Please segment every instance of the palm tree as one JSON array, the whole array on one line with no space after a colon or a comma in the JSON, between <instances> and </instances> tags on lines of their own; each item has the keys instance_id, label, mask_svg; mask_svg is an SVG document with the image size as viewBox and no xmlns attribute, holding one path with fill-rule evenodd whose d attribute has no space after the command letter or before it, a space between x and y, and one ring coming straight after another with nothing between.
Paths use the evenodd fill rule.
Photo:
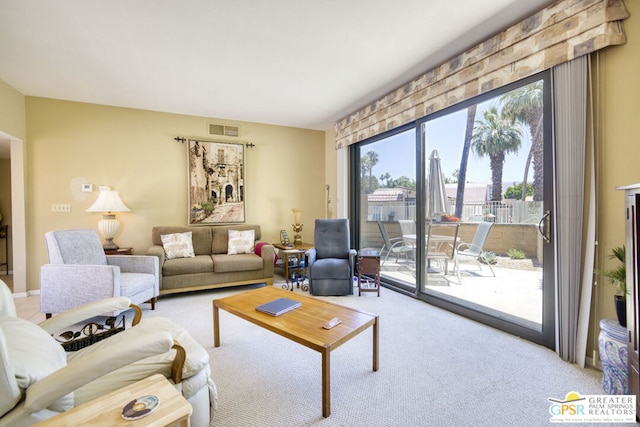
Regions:
<instances>
[{"instance_id":1,"label":"palm tree","mask_svg":"<svg viewBox=\"0 0 640 427\"><path fill-rule=\"evenodd\" d=\"M477 103L468 108L467 113L467 119L463 149L459 171L457 178L457 185L455 209L454 215L459 218L462 218L462 213L464 201L464 193L469 152L476 112L477 108Z\"/></svg>"},{"instance_id":2,"label":"palm tree","mask_svg":"<svg viewBox=\"0 0 640 427\"><path fill-rule=\"evenodd\" d=\"M517 152L521 144L521 133L520 128L512 121L501 116L498 112L497 107L493 106L486 110L483 114L484 119L480 121L476 121L472 138L472 150L480 157L488 156L490 160L490 165L492 173L492 201L502 201L502 182L503 168L506 154Z\"/></svg>"},{"instance_id":3,"label":"palm tree","mask_svg":"<svg viewBox=\"0 0 640 427\"><path fill-rule=\"evenodd\" d=\"M544 156L543 131L543 108L544 104L543 97L543 82L541 80L507 93L501 97L500 101L503 105L502 112L502 116L517 122L528 125L531 135L531 146L524 172L523 185L523 191L526 191L529 165L533 159L534 177L533 183L534 191L534 200L541 201L543 198L543 174L544 170L543 163ZM524 192L521 200L525 200Z\"/></svg>"},{"instance_id":4,"label":"palm tree","mask_svg":"<svg viewBox=\"0 0 640 427\"><path fill-rule=\"evenodd\" d=\"M379 159L378 155L375 151L371 151L366 152L364 156L362 156L361 163L361 173L363 184L363 188L365 189L365 193L372 193L378 185L374 185L374 178L372 172L373 167L376 165Z\"/></svg>"}]
</instances>

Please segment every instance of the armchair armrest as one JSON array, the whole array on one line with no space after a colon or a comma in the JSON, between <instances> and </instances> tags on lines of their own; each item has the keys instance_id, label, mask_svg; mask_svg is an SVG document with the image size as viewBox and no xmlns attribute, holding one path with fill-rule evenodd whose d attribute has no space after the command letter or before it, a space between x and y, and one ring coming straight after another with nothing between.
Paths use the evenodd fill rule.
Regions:
<instances>
[{"instance_id":1,"label":"armchair armrest","mask_svg":"<svg viewBox=\"0 0 640 427\"><path fill-rule=\"evenodd\" d=\"M355 271L355 261L357 254L357 250L353 249L350 249L349 252L349 259L350 271L351 271L350 275L353 276Z\"/></svg>"},{"instance_id":2,"label":"armchair armrest","mask_svg":"<svg viewBox=\"0 0 640 427\"><path fill-rule=\"evenodd\" d=\"M159 331L152 334L147 333L141 334L136 333L134 328L103 341L82 351L81 357L70 359L66 366L30 386L26 392L25 409L31 413L37 412L49 406L54 402L64 396L100 377L114 370L140 360L170 351L174 343L170 334L165 331Z\"/></svg>"},{"instance_id":3,"label":"armchair armrest","mask_svg":"<svg viewBox=\"0 0 640 427\"><path fill-rule=\"evenodd\" d=\"M110 255L106 257L108 265L118 266L123 273L141 273L152 274L158 277L159 261L157 257L144 255Z\"/></svg>"},{"instance_id":4,"label":"armchair armrest","mask_svg":"<svg viewBox=\"0 0 640 427\"><path fill-rule=\"evenodd\" d=\"M121 296L101 300L85 304L63 312L44 321L38 324L40 327L50 334L52 334L63 329L92 318L109 313L125 310L130 306L131 302L129 298Z\"/></svg>"},{"instance_id":5,"label":"armchair armrest","mask_svg":"<svg viewBox=\"0 0 640 427\"><path fill-rule=\"evenodd\" d=\"M308 258L308 264L309 266L313 264L316 260L317 256L317 253L316 248L312 248L308 250L307 250L305 254Z\"/></svg>"}]
</instances>

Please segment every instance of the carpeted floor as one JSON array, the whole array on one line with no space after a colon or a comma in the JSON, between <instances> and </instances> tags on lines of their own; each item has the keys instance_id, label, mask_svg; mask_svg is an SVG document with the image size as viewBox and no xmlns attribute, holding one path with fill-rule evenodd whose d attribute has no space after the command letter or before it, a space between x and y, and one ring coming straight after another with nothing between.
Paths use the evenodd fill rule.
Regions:
<instances>
[{"instance_id":1,"label":"carpeted floor","mask_svg":"<svg viewBox=\"0 0 640 427\"><path fill-rule=\"evenodd\" d=\"M209 351L213 378L219 391L219 407L214 419L215 425L226 427L237 426L489 426L543 426L549 424L549 398L563 399L568 392L575 391L581 394L602 394L600 371L580 368L562 361L553 351L383 288L379 298L372 294L362 296L330 297L325 299L380 315L380 371L372 372L371 331L366 331L334 351L331 360L331 416L325 420L321 414L321 359L320 354L225 312L220 312L221 347L213 348L211 300L253 288L238 288L162 297L155 311L144 310L144 316L167 316L187 329Z\"/></svg>"}]
</instances>

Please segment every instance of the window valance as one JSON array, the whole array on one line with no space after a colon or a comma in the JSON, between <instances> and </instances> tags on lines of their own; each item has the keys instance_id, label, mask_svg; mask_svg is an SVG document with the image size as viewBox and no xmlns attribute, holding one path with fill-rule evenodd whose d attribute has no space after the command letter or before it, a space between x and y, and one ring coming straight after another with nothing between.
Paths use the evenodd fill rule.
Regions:
<instances>
[{"instance_id":1,"label":"window valance","mask_svg":"<svg viewBox=\"0 0 640 427\"><path fill-rule=\"evenodd\" d=\"M629 15L622 0L561 0L437 67L419 76L401 87L336 123L336 148L341 148L400 126L475 96L608 46L624 44L626 40L622 23Z\"/></svg>"}]
</instances>

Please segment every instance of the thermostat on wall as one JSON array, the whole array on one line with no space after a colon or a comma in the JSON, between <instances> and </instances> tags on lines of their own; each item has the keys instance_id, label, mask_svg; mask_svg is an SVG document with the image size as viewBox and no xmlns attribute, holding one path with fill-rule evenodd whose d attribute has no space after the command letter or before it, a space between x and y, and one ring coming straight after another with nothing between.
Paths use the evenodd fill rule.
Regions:
<instances>
[{"instance_id":1,"label":"thermostat on wall","mask_svg":"<svg viewBox=\"0 0 640 427\"><path fill-rule=\"evenodd\" d=\"M85 183L83 184L82 185L82 192L92 192L93 190L93 186L94 185Z\"/></svg>"}]
</instances>

